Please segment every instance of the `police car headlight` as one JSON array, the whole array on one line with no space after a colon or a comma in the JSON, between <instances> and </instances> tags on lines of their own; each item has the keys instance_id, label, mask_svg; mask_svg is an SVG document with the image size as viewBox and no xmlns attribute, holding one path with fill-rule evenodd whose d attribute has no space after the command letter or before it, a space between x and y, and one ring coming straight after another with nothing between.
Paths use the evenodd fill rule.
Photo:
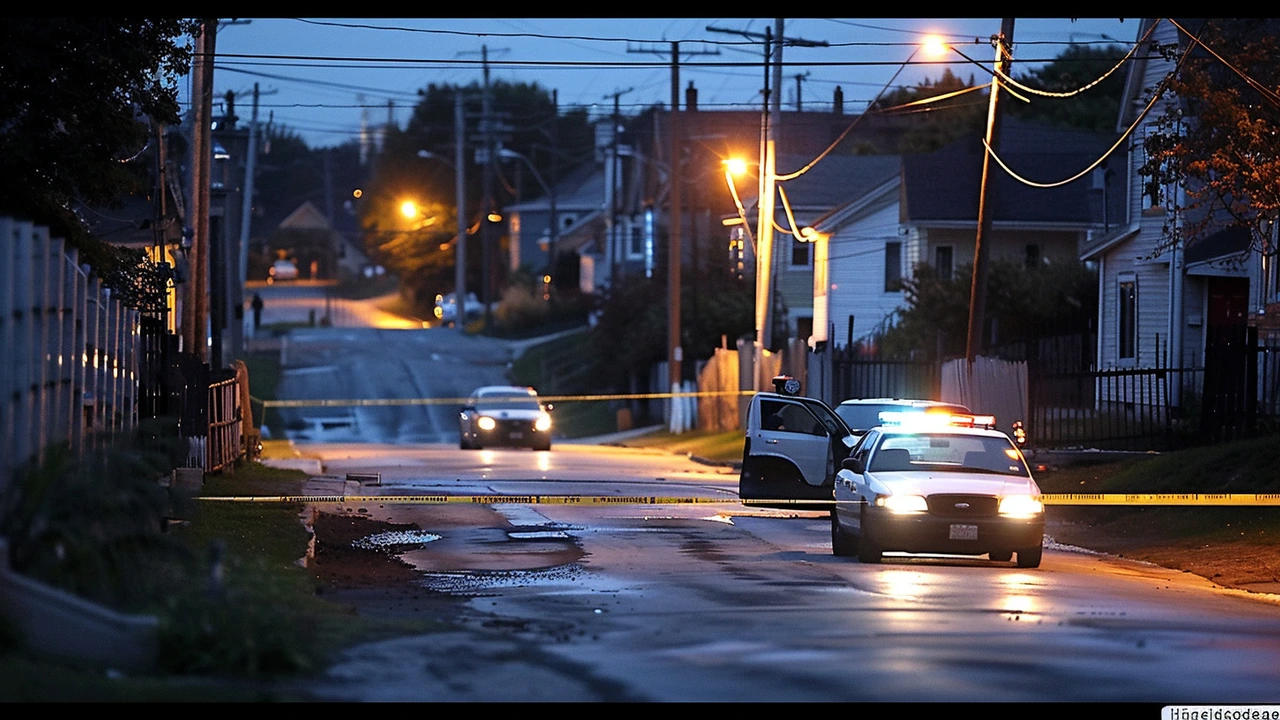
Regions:
<instances>
[{"instance_id":1,"label":"police car headlight","mask_svg":"<svg viewBox=\"0 0 1280 720\"><path fill-rule=\"evenodd\" d=\"M1035 497L1023 495L1017 495L1002 498L999 505L999 514L1006 517L1021 518L1030 518L1043 513L1043 503Z\"/></svg>"},{"instance_id":2,"label":"police car headlight","mask_svg":"<svg viewBox=\"0 0 1280 720\"><path fill-rule=\"evenodd\" d=\"M546 414L541 414L534 423L535 430L542 432L546 432L551 429L552 423L550 416Z\"/></svg>"},{"instance_id":3,"label":"police car headlight","mask_svg":"<svg viewBox=\"0 0 1280 720\"><path fill-rule=\"evenodd\" d=\"M494 418L487 416L480 416L477 421L477 425L481 430L488 431L495 429L497 424Z\"/></svg>"},{"instance_id":4,"label":"police car headlight","mask_svg":"<svg viewBox=\"0 0 1280 720\"><path fill-rule=\"evenodd\" d=\"M918 495L888 495L877 498L876 504L895 514L914 514L927 512L928 508L926 499Z\"/></svg>"}]
</instances>

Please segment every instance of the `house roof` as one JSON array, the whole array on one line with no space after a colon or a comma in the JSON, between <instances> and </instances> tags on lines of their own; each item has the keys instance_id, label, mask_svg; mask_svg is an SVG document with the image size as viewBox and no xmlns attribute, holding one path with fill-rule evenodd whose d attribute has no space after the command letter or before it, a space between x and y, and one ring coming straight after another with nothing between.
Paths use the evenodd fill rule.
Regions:
<instances>
[{"instance_id":1,"label":"house roof","mask_svg":"<svg viewBox=\"0 0 1280 720\"><path fill-rule=\"evenodd\" d=\"M1251 234L1248 228L1240 226L1231 226L1189 242L1185 248L1183 258L1188 265L1219 260L1233 256L1239 256L1249 250L1251 243Z\"/></svg>"},{"instance_id":2,"label":"house roof","mask_svg":"<svg viewBox=\"0 0 1280 720\"><path fill-rule=\"evenodd\" d=\"M299 206L281 221L278 227L282 229L308 229L331 230L331 226L326 217L312 202L306 201Z\"/></svg>"},{"instance_id":3,"label":"house roof","mask_svg":"<svg viewBox=\"0 0 1280 720\"><path fill-rule=\"evenodd\" d=\"M603 203L605 187L603 168L593 163L584 163L573 170L559 181L552 189L555 191L557 211L589 211L599 209ZM506 206L508 210L532 212L550 211L550 199L545 195L535 199Z\"/></svg>"},{"instance_id":4,"label":"house roof","mask_svg":"<svg viewBox=\"0 0 1280 720\"><path fill-rule=\"evenodd\" d=\"M1101 192L1095 190L1091 172L1062 185L1054 185L1086 170L1095 160L1106 155L1113 147L1115 137L1004 118L996 157L1024 180L1017 179L993 162L989 197L993 221L1013 223L1039 223L1085 225L1102 223ZM904 216L915 224L976 222L982 182L983 138L969 137L931 154L903 156ZM1112 153L1102 165L1114 174L1110 184L1116 191L1105 194L1113 218L1123 216L1126 165L1123 153Z\"/></svg>"}]
</instances>

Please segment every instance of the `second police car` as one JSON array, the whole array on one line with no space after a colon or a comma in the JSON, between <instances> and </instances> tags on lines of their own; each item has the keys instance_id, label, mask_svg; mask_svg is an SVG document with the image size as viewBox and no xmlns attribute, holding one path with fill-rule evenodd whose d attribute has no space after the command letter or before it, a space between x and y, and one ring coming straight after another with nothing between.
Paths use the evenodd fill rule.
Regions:
<instances>
[{"instance_id":1,"label":"second police car","mask_svg":"<svg viewBox=\"0 0 1280 720\"><path fill-rule=\"evenodd\" d=\"M831 549L836 556L856 556L863 562L880 562L885 552L982 556L994 561L1007 561L1016 558L1017 567L1034 568L1041 564L1045 514L1040 491L1023 456L1008 435L993 429L994 417L965 414L943 415L881 413L881 425L866 432L843 461L834 481L834 507L831 513Z\"/></svg>"}]
</instances>

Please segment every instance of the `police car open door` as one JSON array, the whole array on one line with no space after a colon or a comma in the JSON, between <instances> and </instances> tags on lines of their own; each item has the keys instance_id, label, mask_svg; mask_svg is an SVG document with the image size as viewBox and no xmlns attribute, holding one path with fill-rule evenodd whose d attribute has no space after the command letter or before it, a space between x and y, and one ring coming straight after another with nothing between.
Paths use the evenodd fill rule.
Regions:
<instances>
[{"instance_id":1,"label":"police car open door","mask_svg":"<svg viewBox=\"0 0 1280 720\"><path fill-rule=\"evenodd\" d=\"M833 501L833 480L841 459L845 458L854 440L848 428L830 408L817 399L774 393L757 393L749 405L743 462L739 486L739 498L746 504L768 507L782 507L812 509L829 509Z\"/></svg>"}]
</instances>

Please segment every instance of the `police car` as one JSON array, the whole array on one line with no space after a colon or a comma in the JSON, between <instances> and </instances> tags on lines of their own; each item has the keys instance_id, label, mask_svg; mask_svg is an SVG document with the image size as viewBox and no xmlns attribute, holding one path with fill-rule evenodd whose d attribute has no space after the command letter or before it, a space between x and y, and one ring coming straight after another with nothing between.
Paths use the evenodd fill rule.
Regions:
<instances>
[{"instance_id":1,"label":"police car","mask_svg":"<svg viewBox=\"0 0 1280 720\"><path fill-rule=\"evenodd\" d=\"M748 404L743 460L739 483L739 497L745 504L762 507L828 511L832 505L834 479L842 460L847 457L856 440L848 425L828 406L818 399L800 396L800 382L789 376L781 375L772 379L776 391L755 393Z\"/></svg>"},{"instance_id":2,"label":"police car","mask_svg":"<svg viewBox=\"0 0 1280 720\"><path fill-rule=\"evenodd\" d=\"M551 449L552 433L551 405L544 405L533 388L526 386L484 386L473 391L459 413L460 448L464 450L476 450L488 447L528 447L534 450L546 451Z\"/></svg>"},{"instance_id":3,"label":"police car","mask_svg":"<svg viewBox=\"0 0 1280 720\"><path fill-rule=\"evenodd\" d=\"M844 461L834 480L834 507L831 512L831 539L833 555L854 556L866 563L880 562L886 552L978 556L985 555L989 560L1007 562L1015 557L1018 568L1035 568L1041 564L1045 517L1041 493L1020 450L1009 436L993 428L995 420L989 416L958 414L947 417L931 414L906 414L882 412L880 426L867 430Z\"/></svg>"}]
</instances>

